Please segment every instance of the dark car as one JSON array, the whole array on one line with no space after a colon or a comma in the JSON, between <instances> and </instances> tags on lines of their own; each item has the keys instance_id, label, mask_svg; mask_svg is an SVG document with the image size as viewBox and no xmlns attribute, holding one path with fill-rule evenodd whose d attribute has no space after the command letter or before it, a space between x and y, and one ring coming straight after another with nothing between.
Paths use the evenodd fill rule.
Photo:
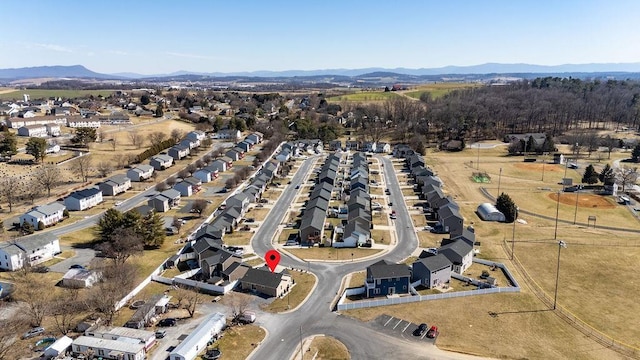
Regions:
<instances>
[{"instance_id":1,"label":"dark car","mask_svg":"<svg viewBox=\"0 0 640 360\"><path fill-rule=\"evenodd\" d=\"M162 327L166 327L175 326L177 322L178 321L174 318L166 318L159 321L158 326Z\"/></svg>"},{"instance_id":2,"label":"dark car","mask_svg":"<svg viewBox=\"0 0 640 360\"><path fill-rule=\"evenodd\" d=\"M253 218L249 218L245 219L245 222L248 223L254 223L255 221L255 219Z\"/></svg>"},{"instance_id":3,"label":"dark car","mask_svg":"<svg viewBox=\"0 0 640 360\"><path fill-rule=\"evenodd\" d=\"M77 264L73 264L75 265L71 265L70 268L71 269L83 269L83 270L85 269L84 266Z\"/></svg>"},{"instance_id":4,"label":"dark car","mask_svg":"<svg viewBox=\"0 0 640 360\"><path fill-rule=\"evenodd\" d=\"M437 326L432 326L427 333L426 337L434 339L438 334L439 333L438 330Z\"/></svg>"},{"instance_id":5,"label":"dark car","mask_svg":"<svg viewBox=\"0 0 640 360\"><path fill-rule=\"evenodd\" d=\"M385 189L385 193L388 195L390 195L390 190L389 189Z\"/></svg>"},{"instance_id":6,"label":"dark car","mask_svg":"<svg viewBox=\"0 0 640 360\"><path fill-rule=\"evenodd\" d=\"M413 335L417 337L422 336L427 330L427 324L425 323L423 323L419 325L418 328L413 331Z\"/></svg>"}]
</instances>

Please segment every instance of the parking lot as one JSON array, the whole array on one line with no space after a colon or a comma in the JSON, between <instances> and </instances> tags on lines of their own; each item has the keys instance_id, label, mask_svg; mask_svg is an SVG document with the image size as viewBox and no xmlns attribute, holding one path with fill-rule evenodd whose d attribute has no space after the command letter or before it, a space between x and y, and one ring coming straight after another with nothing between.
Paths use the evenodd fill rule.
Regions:
<instances>
[{"instance_id":1,"label":"parking lot","mask_svg":"<svg viewBox=\"0 0 640 360\"><path fill-rule=\"evenodd\" d=\"M400 337L407 340L427 342L433 344L435 343L435 339L426 338L426 331L419 337L413 335L414 330L418 328L419 324L417 324L401 319L387 315L382 315L371 322L372 326L377 330L393 336ZM425 321L428 325L427 329L433 325Z\"/></svg>"}]
</instances>

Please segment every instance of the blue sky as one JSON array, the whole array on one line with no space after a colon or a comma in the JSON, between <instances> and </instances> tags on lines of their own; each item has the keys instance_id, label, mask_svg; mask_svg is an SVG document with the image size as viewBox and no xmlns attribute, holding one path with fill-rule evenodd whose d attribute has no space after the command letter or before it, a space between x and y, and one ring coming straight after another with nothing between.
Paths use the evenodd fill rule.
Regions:
<instances>
[{"instance_id":1,"label":"blue sky","mask_svg":"<svg viewBox=\"0 0 640 360\"><path fill-rule=\"evenodd\" d=\"M622 63L640 62L640 29L637 25L640 1L632 0L537 0L480 0L350 1L212 0L56 1L2 0L0 4L0 68L81 64L94 71L105 73L128 72L155 74L184 70L202 72L224 72L270 70L303 70L378 67L430 68L451 65L475 65L489 62L549 65L609 62Z\"/></svg>"}]
</instances>

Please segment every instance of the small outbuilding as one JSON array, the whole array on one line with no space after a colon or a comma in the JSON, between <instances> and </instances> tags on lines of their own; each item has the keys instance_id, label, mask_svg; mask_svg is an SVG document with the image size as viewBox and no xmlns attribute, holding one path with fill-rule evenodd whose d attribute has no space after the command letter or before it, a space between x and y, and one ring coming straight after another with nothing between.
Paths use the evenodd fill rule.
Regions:
<instances>
[{"instance_id":1,"label":"small outbuilding","mask_svg":"<svg viewBox=\"0 0 640 360\"><path fill-rule=\"evenodd\" d=\"M52 344L44 350L44 357L47 359L53 359L65 354L73 342L71 338L66 336L62 336L62 337L58 339Z\"/></svg>"},{"instance_id":2,"label":"small outbuilding","mask_svg":"<svg viewBox=\"0 0 640 360\"><path fill-rule=\"evenodd\" d=\"M485 221L492 221L505 222L505 215L496 208L493 204L489 203L484 203L479 205L477 209L477 213L480 218Z\"/></svg>"}]
</instances>

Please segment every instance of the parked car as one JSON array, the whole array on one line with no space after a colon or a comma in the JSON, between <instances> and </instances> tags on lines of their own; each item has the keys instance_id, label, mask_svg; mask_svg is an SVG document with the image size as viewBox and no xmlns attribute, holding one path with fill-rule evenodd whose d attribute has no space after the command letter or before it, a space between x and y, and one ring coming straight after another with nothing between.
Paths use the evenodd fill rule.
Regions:
<instances>
[{"instance_id":1,"label":"parked car","mask_svg":"<svg viewBox=\"0 0 640 360\"><path fill-rule=\"evenodd\" d=\"M395 210L393 210L390 215L391 220L392 219L396 219L396 214Z\"/></svg>"},{"instance_id":2,"label":"parked car","mask_svg":"<svg viewBox=\"0 0 640 360\"><path fill-rule=\"evenodd\" d=\"M157 330L155 333L155 337L159 339L164 338L166 335L166 330L162 329L164 330Z\"/></svg>"},{"instance_id":3,"label":"parked car","mask_svg":"<svg viewBox=\"0 0 640 360\"><path fill-rule=\"evenodd\" d=\"M297 241L291 240L287 240L285 244L283 245L286 246L295 246L299 244Z\"/></svg>"},{"instance_id":4,"label":"parked car","mask_svg":"<svg viewBox=\"0 0 640 360\"><path fill-rule=\"evenodd\" d=\"M299 189L300 187L300 185L296 185L295 188L295 189Z\"/></svg>"},{"instance_id":5,"label":"parked car","mask_svg":"<svg viewBox=\"0 0 640 360\"><path fill-rule=\"evenodd\" d=\"M46 330L42 327L35 327L23 334L22 339L27 339L38 336L44 333L45 331Z\"/></svg>"},{"instance_id":6,"label":"parked car","mask_svg":"<svg viewBox=\"0 0 640 360\"><path fill-rule=\"evenodd\" d=\"M387 187L387 189L385 189L385 193L386 195L390 195L390 191Z\"/></svg>"},{"instance_id":7,"label":"parked car","mask_svg":"<svg viewBox=\"0 0 640 360\"><path fill-rule=\"evenodd\" d=\"M74 264L70 266L69 269L83 269L84 271L85 267L83 266L78 264Z\"/></svg>"},{"instance_id":8,"label":"parked car","mask_svg":"<svg viewBox=\"0 0 640 360\"><path fill-rule=\"evenodd\" d=\"M174 326L177 324L177 320L174 318L166 318L159 321L158 326L163 327L167 327Z\"/></svg>"},{"instance_id":9,"label":"parked car","mask_svg":"<svg viewBox=\"0 0 640 360\"><path fill-rule=\"evenodd\" d=\"M435 325L431 327L427 333L426 337L434 339L432 338L434 338L439 334L437 326L436 327Z\"/></svg>"},{"instance_id":10,"label":"parked car","mask_svg":"<svg viewBox=\"0 0 640 360\"><path fill-rule=\"evenodd\" d=\"M429 231L433 230L433 227L428 225L427 224L424 228L424 230Z\"/></svg>"},{"instance_id":11,"label":"parked car","mask_svg":"<svg viewBox=\"0 0 640 360\"><path fill-rule=\"evenodd\" d=\"M119 206L122 205L123 201L116 201L114 204L115 206Z\"/></svg>"},{"instance_id":12,"label":"parked car","mask_svg":"<svg viewBox=\"0 0 640 360\"><path fill-rule=\"evenodd\" d=\"M423 323L419 325L418 328L414 330L413 335L418 337L423 335L427 329L427 324L425 323Z\"/></svg>"},{"instance_id":13,"label":"parked car","mask_svg":"<svg viewBox=\"0 0 640 360\"><path fill-rule=\"evenodd\" d=\"M255 221L255 219L253 218L246 218L245 221L247 223L254 223Z\"/></svg>"}]
</instances>

